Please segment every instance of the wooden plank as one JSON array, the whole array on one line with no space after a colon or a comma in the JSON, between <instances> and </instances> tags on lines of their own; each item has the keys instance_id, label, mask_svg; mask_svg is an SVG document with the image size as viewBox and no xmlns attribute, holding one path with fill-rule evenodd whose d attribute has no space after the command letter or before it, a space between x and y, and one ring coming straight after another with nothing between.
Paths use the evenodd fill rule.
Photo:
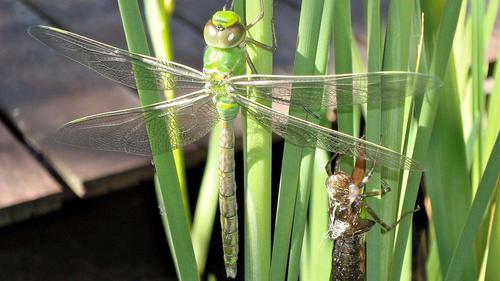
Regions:
<instances>
[{"instance_id":1,"label":"wooden plank","mask_svg":"<svg viewBox=\"0 0 500 281\"><path fill-rule=\"evenodd\" d=\"M40 215L56 209L60 209L62 198L62 188L21 143L19 143L4 125L0 121L0 226L6 225L14 222L30 218L35 215Z\"/></svg>"},{"instance_id":2,"label":"wooden plank","mask_svg":"<svg viewBox=\"0 0 500 281\"><path fill-rule=\"evenodd\" d=\"M138 106L137 98L130 90L111 82L56 54L27 35L26 30L30 25L47 23L25 6L14 0L7 0L0 3L0 41L2 45L0 60L5 67L0 68L0 107L25 136L27 141L42 154L78 196L88 196L101 194L111 190L133 185L141 180L151 178L152 170L149 158L118 153L83 150L56 143L53 136L57 128L66 122L85 115ZM75 1L53 4L48 1L36 1L44 3L47 13L63 17L56 20L69 26L70 30L119 46L124 46L118 9L110 4L116 1ZM185 48L188 60L199 54L192 54L185 41L176 41L176 48ZM187 157L189 165L202 159L203 154ZM198 145L187 147L187 152L200 150Z\"/></svg>"}]
</instances>

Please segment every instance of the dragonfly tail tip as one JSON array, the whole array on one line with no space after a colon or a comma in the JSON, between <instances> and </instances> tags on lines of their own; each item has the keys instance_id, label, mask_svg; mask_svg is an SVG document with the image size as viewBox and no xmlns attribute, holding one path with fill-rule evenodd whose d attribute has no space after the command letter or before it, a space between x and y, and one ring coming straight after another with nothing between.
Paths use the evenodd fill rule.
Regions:
<instances>
[{"instance_id":1,"label":"dragonfly tail tip","mask_svg":"<svg viewBox=\"0 0 500 281\"><path fill-rule=\"evenodd\" d=\"M233 278L233 279L235 278L237 273L237 269L235 265L230 265L232 266L226 266L226 274L228 278Z\"/></svg>"}]
</instances>

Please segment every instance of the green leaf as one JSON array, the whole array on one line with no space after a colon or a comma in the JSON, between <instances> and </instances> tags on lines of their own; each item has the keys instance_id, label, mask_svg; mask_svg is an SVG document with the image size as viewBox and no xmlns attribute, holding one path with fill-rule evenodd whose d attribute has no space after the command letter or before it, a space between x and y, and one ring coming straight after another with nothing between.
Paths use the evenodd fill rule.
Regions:
<instances>
[{"instance_id":1,"label":"green leaf","mask_svg":"<svg viewBox=\"0 0 500 281\"><path fill-rule=\"evenodd\" d=\"M426 21L425 29L426 47L432 52L431 61L430 73L442 79L444 78L448 63L461 5L461 0L449 1L433 1L423 1L424 11L426 15L432 14L431 19ZM412 154L414 159L427 164L428 149L431 137L432 129L439 103L439 97L445 94L443 90L438 90L425 93L418 120L418 129L415 140L415 146ZM412 220L413 219L409 218L402 221L399 226L395 242L394 253L392 268L392 278L397 280L400 275L406 245ZM413 172L408 175L407 186L403 200L401 210L404 211L412 209L417 195L421 177L421 172ZM437 37L432 36L437 30ZM442 13L444 9L447 13ZM433 38L436 38L435 43Z\"/></svg>"},{"instance_id":2,"label":"green leaf","mask_svg":"<svg viewBox=\"0 0 500 281\"><path fill-rule=\"evenodd\" d=\"M278 196L278 205L276 213L276 219L271 262L270 280L276 281L285 279L292 229L292 225L294 218L294 211L296 207L296 199L298 194L299 180L299 173L303 152L303 148L294 145L285 141L282 164L280 189ZM319 28L323 6L323 1L311 0L303 0L302 7L300 15L297 50L295 59L294 74L299 75L315 74L315 60L317 48ZM307 114L297 114L294 116L305 119ZM292 108L290 111L294 113L300 111Z\"/></svg>"},{"instance_id":3,"label":"green leaf","mask_svg":"<svg viewBox=\"0 0 500 281\"><path fill-rule=\"evenodd\" d=\"M465 223L463 227L456 247L449 266L445 276L445 281L450 280L459 280L462 275L463 267L467 255L471 253L474 239L484 219L487 218L488 209L494 199L494 195L499 183L500 177L500 163L499 159L500 153L500 135L498 135L491 155L486 166L486 168L481 178L480 182Z\"/></svg>"}]
</instances>

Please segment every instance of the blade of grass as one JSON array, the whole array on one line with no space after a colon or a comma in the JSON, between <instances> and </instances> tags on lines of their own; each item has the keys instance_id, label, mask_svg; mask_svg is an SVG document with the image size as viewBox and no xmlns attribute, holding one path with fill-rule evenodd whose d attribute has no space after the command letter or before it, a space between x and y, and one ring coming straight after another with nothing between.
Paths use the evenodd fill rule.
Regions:
<instances>
[{"instance_id":1,"label":"blade of grass","mask_svg":"<svg viewBox=\"0 0 500 281\"><path fill-rule=\"evenodd\" d=\"M500 68L498 64L495 64L495 68L493 77L495 82L494 86L487 104L488 112L488 124L487 131L485 135L483 154L483 159L486 159L491 152L495 141L495 136L500 132L500 118L495 118L497 115L497 111L492 109L500 107ZM485 39L484 45L487 46L495 25L500 5L500 0L491 0L489 2L484 23L485 33L484 39ZM500 58L500 50L499 48L496 58Z\"/></svg>"},{"instance_id":2,"label":"blade of grass","mask_svg":"<svg viewBox=\"0 0 500 281\"><path fill-rule=\"evenodd\" d=\"M306 231L308 239L304 244L308 251L308 255L303 255L302 262L308 268L301 272L302 280L327 280L330 276L332 260L331 249L333 245L331 240L325 238L328 228L328 218L324 215L328 213L328 200L325 185L327 174L325 171L325 167L330 157L328 152L320 149L316 149L312 168L312 175L310 205L309 210L308 223ZM333 1L326 1L324 4L316 55L316 66L318 75L328 73L327 67L333 24L333 13L334 5ZM320 115L319 125L326 127L331 127L331 123L327 118L327 113L325 109Z\"/></svg>"},{"instance_id":3,"label":"blade of grass","mask_svg":"<svg viewBox=\"0 0 500 281\"><path fill-rule=\"evenodd\" d=\"M319 209L326 210L327 202L320 201L314 205L310 205L311 193L317 198L322 196L326 198L323 179L322 185L319 189L311 191L311 187L318 187L318 184L313 185L313 181L318 177L325 178L326 174L323 168L319 170L315 170L316 161L315 156L321 152L306 148L303 151L303 157L301 163L299 196L300 200L297 201L295 210L288 270L288 280L298 280L300 268L301 278L305 280L321 280L315 275L327 272L326 271L318 268L319 263L325 265L325 262L319 262L317 253L319 253L317 242L324 242L325 227L321 227L327 220L325 216L326 212L318 213L319 218L323 218L322 224L316 221L310 221L307 230L306 227L307 215L308 211L313 213ZM325 74L328 60L328 55L332 23L333 1L326 1L322 9L321 20L319 24L315 60L315 66L313 72L316 75ZM329 122L326 119L326 111L319 114L322 121L322 125L329 126ZM320 121L312 116L307 116L307 121L318 124ZM304 235L305 231L312 231L308 235L309 239L305 240ZM303 246L307 252L302 252ZM309 251L314 249L314 255ZM327 155L324 151L322 155ZM323 233L318 235L318 231ZM312 215L308 218L313 218Z\"/></svg>"},{"instance_id":4,"label":"blade of grass","mask_svg":"<svg viewBox=\"0 0 500 281\"><path fill-rule=\"evenodd\" d=\"M470 6L472 30L471 36L472 50L471 48L472 56L471 68L472 80L472 113L473 123L477 124L473 133L474 143L474 147L472 167L472 186L477 187L486 161L482 159L483 154L482 151L483 147L482 128L481 124L485 109L484 95L483 91L484 85L484 51L484 30L483 26L484 14L484 1L472 1Z\"/></svg>"},{"instance_id":5,"label":"blade of grass","mask_svg":"<svg viewBox=\"0 0 500 281\"><path fill-rule=\"evenodd\" d=\"M411 30L416 8L415 3L396 0L390 1L383 62L383 70L407 70L408 68ZM381 129L382 139L383 145L395 151L401 151L403 142L404 109L405 99L398 100L383 101L381 111L381 122L383 125ZM381 172L382 177L391 187L392 191L384 196L379 215L381 219L387 222L392 222L397 220L398 211L401 188L399 184L401 174L399 170L389 169L382 167ZM396 232L392 231L380 236L380 250L379 254L380 262L378 275L380 280L392 280L391 273L393 254L394 241ZM406 243L401 245L402 251L406 251ZM401 257L401 263L404 259L404 253Z\"/></svg>"},{"instance_id":6,"label":"blade of grass","mask_svg":"<svg viewBox=\"0 0 500 281\"><path fill-rule=\"evenodd\" d=\"M171 20L174 10L175 0L164 1L162 0L144 0L144 10L146 17L146 21L152 43L152 46L156 57L163 60L171 61L174 59L171 38Z\"/></svg>"},{"instance_id":7,"label":"blade of grass","mask_svg":"<svg viewBox=\"0 0 500 281\"><path fill-rule=\"evenodd\" d=\"M500 178L500 161L498 161L500 153L500 135L498 135L491 155L487 163L486 168L481 179L471 207L461 233L449 266L445 276L445 281L450 280L459 280L462 275L463 266L467 253L472 252L471 246L478 231L488 211L488 209L494 197L494 193L498 186Z\"/></svg>"},{"instance_id":8,"label":"blade of grass","mask_svg":"<svg viewBox=\"0 0 500 281\"><path fill-rule=\"evenodd\" d=\"M244 169L245 181L244 189L245 206L244 225L245 235L245 280L268 280L270 263L271 245L271 177L272 134L264 128L250 115L243 110L243 123ZM263 8L265 17L248 31L250 37L269 46L273 44L272 26L271 22L273 15L273 5L272 0L266 0L262 8L259 1L245 1L245 18L248 23L254 20ZM272 73L272 52L252 45L247 45L248 54L259 74ZM264 105L271 106L270 102Z\"/></svg>"},{"instance_id":9,"label":"blade of grass","mask_svg":"<svg viewBox=\"0 0 500 281\"><path fill-rule=\"evenodd\" d=\"M429 149L429 159L425 179L426 187L432 206L432 222L435 227L435 237L439 251L440 264L444 273L447 268L462 227L472 199L468 169L466 164L465 143L463 137L459 100L456 82L453 77L456 77L454 63L451 59L443 89L448 95L445 102L440 104L436 119ZM474 276L472 258L466 264L472 267L465 271L468 277L462 280L470 280ZM450 174L455 176L449 178ZM453 209L453 214L449 213Z\"/></svg>"},{"instance_id":10,"label":"blade of grass","mask_svg":"<svg viewBox=\"0 0 500 281\"><path fill-rule=\"evenodd\" d=\"M432 51L430 73L443 79L448 63L450 53L459 13L462 2L460 0L440 1L432 0L434 1L423 1L423 7L437 9L432 11L433 14L441 15L426 21L425 33L434 34L437 30L437 36L434 46L433 35L428 35L425 37L427 42L426 47ZM424 95L422 107L418 119L418 128L415 144L412 155L414 159L423 163L427 163L426 159L428 154L427 150L429 146L432 128L436 114L439 101L438 95L443 93L443 91L437 90L438 91L428 92ZM392 278L397 281L401 273L401 267L411 223L413 218L409 217L401 222L399 226L394 251L394 255L392 267ZM402 211L412 210L416 198L421 177L421 172L413 172L409 174L406 192L403 200ZM432 25L437 23L439 24L439 28ZM423 10L428 14L426 9ZM446 9L446 13L442 12Z\"/></svg>"},{"instance_id":11,"label":"blade of grass","mask_svg":"<svg viewBox=\"0 0 500 281\"><path fill-rule=\"evenodd\" d=\"M144 0L144 6L147 24L154 52L156 57L162 60L173 61L173 56L170 32L170 23L173 12L174 0L167 1L157 0ZM177 149L173 151L175 164L181 190L187 220L190 225L191 222L191 216L190 212L186 179L183 150L181 149ZM175 91L165 91L166 100L175 98Z\"/></svg>"},{"instance_id":12,"label":"blade of grass","mask_svg":"<svg viewBox=\"0 0 500 281\"><path fill-rule=\"evenodd\" d=\"M429 152L431 158L428 162L425 180L427 193L432 204L432 217L429 217L429 222L434 230L433 243L436 248L435 255L439 261L437 264L442 267L435 273L444 274L452 254L471 201L470 182L467 163L467 157L463 135L462 120L468 120L460 110L461 98L467 85L461 81L468 80L467 74L470 61L466 52L467 48L467 42L464 28L466 19L465 6L460 11L459 23L450 61L443 90L435 94L447 93L446 102L440 105L437 116L435 125L437 129L433 130ZM455 60L453 56L454 52L460 59ZM450 174L457 175L452 178L445 176ZM450 215L449 209L454 209L453 215ZM429 19L432 24L436 19Z\"/></svg>"},{"instance_id":13,"label":"blade of grass","mask_svg":"<svg viewBox=\"0 0 500 281\"><path fill-rule=\"evenodd\" d=\"M380 71L382 62L382 42L380 0L367 0L366 5L368 39L367 43L368 55L368 71L373 72ZM366 270L366 274L370 280L378 280L380 264L379 254L380 252L380 244L379 242L381 234L379 231L370 231L367 233L366 252L367 257ZM369 101L367 105L366 128L366 140L376 143L380 143L381 127L381 101ZM366 191L372 191L380 188L380 167L375 167L373 179L367 184ZM379 214L380 211L380 198L368 198L367 202L372 209ZM370 94L368 96L370 100Z\"/></svg>"},{"instance_id":14,"label":"blade of grass","mask_svg":"<svg viewBox=\"0 0 500 281\"><path fill-rule=\"evenodd\" d=\"M495 109L500 108L500 64L496 62L494 73L494 87L491 93L489 101L487 106L489 110L488 113L488 125L484 143L484 147L483 151L486 155L490 155L495 141L496 136L500 131L500 118L498 118L498 111ZM500 58L500 47L497 54L497 58Z\"/></svg>"},{"instance_id":15,"label":"blade of grass","mask_svg":"<svg viewBox=\"0 0 500 281\"><path fill-rule=\"evenodd\" d=\"M213 227L218 205L219 185L219 167L218 163L219 159L219 138L221 130L221 124L219 124L212 130L210 138L207 159L203 176L199 191L198 198L196 205L191 232L191 236L199 272L201 276L205 269Z\"/></svg>"},{"instance_id":16,"label":"blade of grass","mask_svg":"<svg viewBox=\"0 0 500 281\"><path fill-rule=\"evenodd\" d=\"M176 266L177 274L180 280L199 280L194 253L189 233L189 230L185 215L179 215L184 212L177 173L168 173L168 171L175 171L175 165L172 153L155 153L154 149L169 140L165 139L157 139L152 128L162 128L167 129L167 124L161 123L157 120L151 120L146 124L149 139L153 152L153 158L156 170L161 172L157 173L159 186L161 191L161 196L158 201L164 207L167 223L166 232L169 237L171 250ZM137 1L118 0L118 3L129 50L135 53L149 55L149 51ZM144 94L143 90L138 91L142 107L143 106L160 101L160 96L158 92L155 96L153 93ZM137 78L138 88L142 82Z\"/></svg>"},{"instance_id":17,"label":"blade of grass","mask_svg":"<svg viewBox=\"0 0 500 281\"><path fill-rule=\"evenodd\" d=\"M489 246L486 271L484 280L495 280L500 274L500 267L497 265L500 264L500 205L499 207L500 199L500 189L497 182L496 192L496 196L494 209L495 209L492 228L490 236L491 238Z\"/></svg>"},{"instance_id":18,"label":"blade of grass","mask_svg":"<svg viewBox=\"0 0 500 281\"><path fill-rule=\"evenodd\" d=\"M333 40L335 64L335 74L350 73L352 72L351 38L353 38L352 31L351 16L351 8L349 0L339 0L334 2L334 11L333 36ZM337 106L337 112L338 130L347 134L355 136L359 133L354 131L355 116L353 106ZM354 162L352 157L343 157L341 164L341 170L346 171L352 171ZM352 103L352 97L350 102L347 97L341 102L344 104Z\"/></svg>"},{"instance_id":19,"label":"blade of grass","mask_svg":"<svg viewBox=\"0 0 500 281\"><path fill-rule=\"evenodd\" d=\"M488 158L484 158L484 143L487 133L484 120L486 108L486 98L484 90L484 82L486 78L488 63L485 57L486 48L485 39L486 23L487 15L484 10L485 1L473 1L471 4L471 12L472 32L471 36L472 48L472 63L471 61L472 75L473 115L475 127L478 131L474 135L475 139L472 167L472 186L475 190L478 184L483 172ZM490 221L485 219L482 226L480 232L476 235L475 244L477 266L477 270L481 270L481 264L485 264L483 261L487 249L489 225ZM485 266L482 266L484 272Z\"/></svg>"},{"instance_id":20,"label":"blade of grass","mask_svg":"<svg viewBox=\"0 0 500 281\"><path fill-rule=\"evenodd\" d=\"M429 253L427 257L426 264L426 276L428 281L438 281L442 280L442 276L440 268L439 260L437 243L435 239L433 239L429 247Z\"/></svg>"},{"instance_id":21,"label":"blade of grass","mask_svg":"<svg viewBox=\"0 0 500 281\"><path fill-rule=\"evenodd\" d=\"M324 169L326 164L330 158L328 152L317 149L315 154L314 161L313 181L311 189L311 193L308 223L304 240L304 245L307 246L307 250L302 259L304 266L302 266L301 273L302 280L328 280L331 270L332 259L331 250L333 246L333 242L325 237L328 230L328 199L325 190L325 184L327 175ZM320 122L321 125L330 125L326 122Z\"/></svg>"},{"instance_id":22,"label":"blade of grass","mask_svg":"<svg viewBox=\"0 0 500 281\"><path fill-rule=\"evenodd\" d=\"M299 179L300 162L303 154L303 148L285 141L282 164L280 189L278 196L278 202L272 252L270 280L277 281L285 279L292 224L296 201L298 193ZM323 1L309 0L303 0L301 10L299 24L297 48L294 67L294 74L299 75L313 74L315 70L315 59L317 48L317 40L323 4ZM294 113L295 116L304 119L307 115L292 107L289 111Z\"/></svg>"}]
</instances>

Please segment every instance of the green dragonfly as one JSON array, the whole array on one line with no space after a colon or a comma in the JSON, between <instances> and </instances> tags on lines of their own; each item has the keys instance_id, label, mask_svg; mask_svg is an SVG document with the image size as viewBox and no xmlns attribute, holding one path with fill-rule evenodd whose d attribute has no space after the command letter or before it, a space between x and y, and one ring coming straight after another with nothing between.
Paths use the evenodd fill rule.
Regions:
<instances>
[{"instance_id":1,"label":"green dragonfly","mask_svg":"<svg viewBox=\"0 0 500 281\"><path fill-rule=\"evenodd\" d=\"M242 24L238 15L231 11L222 10L215 13L205 26L204 35L207 46L204 56L203 72L180 64L133 53L60 29L43 26L31 26L28 31L35 38L69 58L94 70L105 77L132 88L158 91L188 89L191 93L169 100L146 106L104 113L78 119L65 124L56 134L60 141L75 146L100 150L117 151L143 155L159 154L176 149L193 142L208 134L218 122L222 122L220 141L219 203L221 218L224 258L227 276L235 278L238 249L238 225L234 171L234 141L233 122L241 107L263 125L288 141L300 146L314 147L374 161L381 165L397 169L422 169L421 165L405 156L379 145L284 114L261 104L257 101L271 102L288 105L292 109L297 109L312 113L319 112L320 108L366 103L369 95L370 101L402 100L406 95L419 94L439 86L441 82L432 76L408 72L383 72L355 74L315 76L243 75L246 63L254 70L246 52L247 43L270 50L274 49L249 37L246 31L262 18L262 14L247 26ZM151 148L148 138L147 129L155 136L168 141L158 142ZM146 126L157 121L167 126Z\"/></svg>"}]
</instances>

